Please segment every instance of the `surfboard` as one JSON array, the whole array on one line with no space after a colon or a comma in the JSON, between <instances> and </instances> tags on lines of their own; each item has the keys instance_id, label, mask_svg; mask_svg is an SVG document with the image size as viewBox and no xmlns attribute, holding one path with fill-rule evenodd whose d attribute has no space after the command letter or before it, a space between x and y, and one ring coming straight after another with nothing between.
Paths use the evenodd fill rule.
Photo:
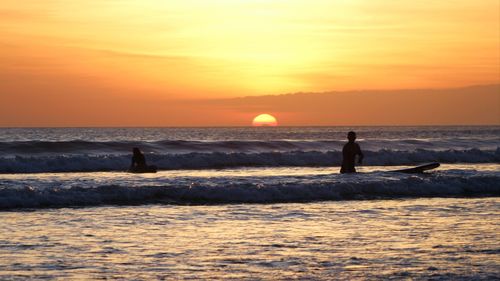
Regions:
<instances>
[{"instance_id":1,"label":"surfboard","mask_svg":"<svg viewBox=\"0 0 500 281\"><path fill-rule=\"evenodd\" d=\"M409 173L423 173L426 171L434 169L440 166L440 163L434 162L436 163L432 163L421 165L416 167L403 169L391 171L390 172Z\"/></svg>"},{"instance_id":2,"label":"surfboard","mask_svg":"<svg viewBox=\"0 0 500 281\"><path fill-rule=\"evenodd\" d=\"M157 167L155 166L148 166L144 169L129 169L128 172L131 173L156 173L157 171Z\"/></svg>"}]
</instances>

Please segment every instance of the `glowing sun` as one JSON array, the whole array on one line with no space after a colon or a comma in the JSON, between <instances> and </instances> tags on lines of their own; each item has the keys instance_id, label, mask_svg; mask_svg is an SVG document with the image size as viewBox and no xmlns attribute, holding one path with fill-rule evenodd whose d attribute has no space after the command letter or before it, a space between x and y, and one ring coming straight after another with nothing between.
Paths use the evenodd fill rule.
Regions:
<instances>
[{"instance_id":1,"label":"glowing sun","mask_svg":"<svg viewBox=\"0 0 500 281\"><path fill-rule=\"evenodd\" d=\"M253 119L252 125L255 126L277 126L278 124L276 119L274 116L267 114L260 114Z\"/></svg>"}]
</instances>

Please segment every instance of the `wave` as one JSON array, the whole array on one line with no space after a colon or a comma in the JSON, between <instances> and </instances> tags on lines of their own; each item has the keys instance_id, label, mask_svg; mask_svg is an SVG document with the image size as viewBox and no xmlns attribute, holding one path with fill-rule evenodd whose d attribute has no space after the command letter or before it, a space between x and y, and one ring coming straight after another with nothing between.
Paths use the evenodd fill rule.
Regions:
<instances>
[{"instance_id":1,"label":"wave","mask_svg":"<svg viewBox=\"0 0 500 281\"><path fill-rule=\"evenodd\" d=\"M336 182L330 178L313 177L298 178L293 181L261 181L251 182L243 180L233 182L227 181L216 181L208 183L183 183L146 186L105 185L92 187L84 187L74 186L67 188L50 187L40 189L28 186L23 188L0 188L0 209L7 210L22 208L50 208L113 205L166 204L209 204L306 202L336 200L359 200L382 199L416 197L453 197L500 196L500 176L493 174L483 174L470 176L436 173L432 175L422 176L392 177L390 180L373 175L374 181L367 174L359 175L354 175L346 181Z\"/></svg>"},{"instance_id":2,"label":"wave","mask_svg":"<svg viewBox=\"0 0 500 281\"><path fill-rule=\"evenodd\" d=\"M34 156L38 155L85 154L100 155L129 153L132 147L139 147L146 152L160 154L173 154L197 152L204 153L222 152L227 153L248 153L277 152L306 151L319 151L324 152L341 149L345 142L344 140L234 140L214 141L176 140L146 141L94 141L75 140L71 141L22 141L0 142L0 151L7 156ZM459 149L468 149L477 148L483 150L495 150L498 146L498 138L456 138L446 139L381 139L359 140L362 147L367 150L376 151L381 149L402 150L408 151L418 149L436 150Z\"/></svg>"},{"instance_id":3,"label":"wave","mask_svg":"<svg viewBox=\"0 0 500 281\"><path fill-rule=\"evenodd\" d=\"M164 154L147 154L148 163L156 166L161 170L190 169L210 169L240 167L280 167L284 166L299 167L321 167L338 166L341 161L341 152L337 151L322 152L318 151L294 151L288 152L240 153L224 153L220 152L210 153ZM37 157L31 156L18 156L11 158L0 158L0 173L29 173L52 172L86 172L109 171L122 171L127 169L131 160L129 155L65 155L61 156L41 156ZM437 151L419 149L415 151L395 151L391 150L365 151L365 158L364 165L373 166L400 165L412 165L427 162L456 163L500 163L500 147L493 151L485 151L476 149Z\"/></svg>"},{"instance_id":4,"label":"wave","mask_svg":"<svg viewBox=\"0 0 500 281\"><path fill-rule=\"evenodd\" d=\"M268 140L264 141L254 140L245 141L239 140L217 141L168 140L147 142L137 141L109 141L99 142L91 141L75 140L73 141L28 141L0 142L0 150L9 155L28 154L75 153L110 153L114 152L119 153L129 152L132 147L141 147L144 151L160 153L171 152L169 153L190 152L235 152L233 151L244 152L283 151L310 149L315 150L328 149L341 146L345 141L335 141L327 140L321 141L293 140Z\"/></svg>"}]
</instances>

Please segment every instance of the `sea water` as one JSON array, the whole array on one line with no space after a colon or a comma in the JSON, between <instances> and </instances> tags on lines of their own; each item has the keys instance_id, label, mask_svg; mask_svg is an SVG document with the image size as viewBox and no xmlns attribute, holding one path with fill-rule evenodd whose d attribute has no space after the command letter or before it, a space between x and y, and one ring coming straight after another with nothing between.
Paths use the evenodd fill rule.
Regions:
<instances>
[{"instance_id":1,"label":"sea water","mask_svg":"<svg viewBox=\"0 0 500 281\"><path fill-rule=\"evenodd\" d=\"M301 279L327 280L336 279L495 279L500 275L499 219L500 209L500 126L478 127L355 127L194 128L0 128L0 279L46 278L51 279L234 279ZM358 174L342 175L338 173L342 147L348 130L355 130L366 158ZM155 165L161 170L155 174L131 174L124 172L131 163L131 147L140 147L145 153L148 164ZM387 171L426 162L440 162L443 166L426 174L400 174Z\"/></svg>"}]
</instances>

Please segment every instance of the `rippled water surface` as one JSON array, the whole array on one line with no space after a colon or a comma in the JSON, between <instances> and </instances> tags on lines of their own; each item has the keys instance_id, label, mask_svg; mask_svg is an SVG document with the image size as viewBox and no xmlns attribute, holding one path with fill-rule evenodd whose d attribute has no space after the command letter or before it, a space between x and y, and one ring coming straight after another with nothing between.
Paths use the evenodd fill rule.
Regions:
<instances>
[{"instance_id":1,"label":"rippled water surface","mask_svg":"<svg viewBox=\"0 0 500 281\"><path fill-rule=\"evenodd\" d=\"M31 212L0 212L1 229L0 234L0 279L45 278L64 280L73 279L177 279L264 280L307 279L322 280L362 278L371 279L401 278L424 279L495 279L500 275L500 201L498 197L493 198L459 199L448 198L325 202L284 204L240 204L209 206L149 205L126 207L113 207L48 209Z\"/></svg>"}]
</instances>

